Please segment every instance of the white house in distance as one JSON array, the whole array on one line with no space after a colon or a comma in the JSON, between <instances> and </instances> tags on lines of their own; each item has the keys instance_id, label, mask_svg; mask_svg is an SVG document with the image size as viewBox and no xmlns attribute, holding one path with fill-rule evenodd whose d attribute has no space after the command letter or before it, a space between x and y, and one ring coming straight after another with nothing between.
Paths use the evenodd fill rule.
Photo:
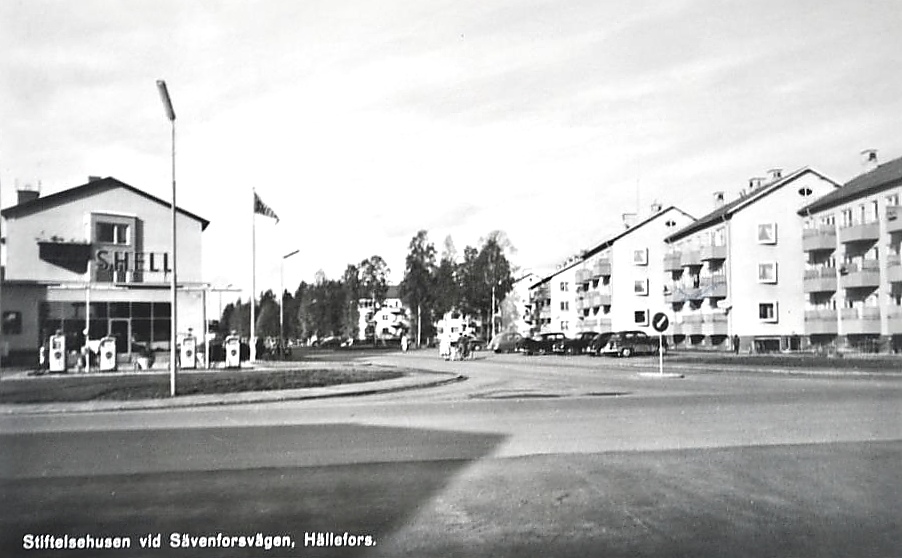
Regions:
<instances>
[{"instance_id":1,"label":"white house in distance","mask_svg":"<svg viewBox=\"0 0 902 558\"><path fill-rule=\"evenodd\" d=\"M408 310L401 300L398 285L389 285L385 299L374 311L375 301L371 298L361 298L358 302L359 321L358 326L358 340L362 341L373 338L373 332L378 340L398 340L405 331L409 334L410 322Z\"/></svg>"},{"instance_id":2,"label":"white house in distance","mask_svg":"<svg viewBox=\"0 0 902 558\"><path fill-rule=\"evenodd\" d=\"M713 211L667 237L670 250L664 257L663 269L669 278L667 301L672 310L671 328L668 332L674 346L723 350L732 348L731 340L738 336L741 350L771 351L800 349L805 330L805 304L801 289L806 269L802 241L802 219L797 213L799 209L836 189L838 184L816 171L806 167L784 175L780 169L770 169L768 178L752 178L748 188L736 199L726 204L723 192L715 192Z\"/></svg>"},{"instance_id":3,"label":"white house in distance","mask_svg":"<svg viewBox=\"0 0 902 558\"><path fill-rule=\"evenodd\" d=\"M114 178L91 177L87 183L43 197L33 190L20 192L17 205L3 209L5 265L2 284L2 345L7 349L10 362L35 363L38 345L57 330L64 332L68 351L84 346L86 328L90 339L115 336L118 354L127 360L136 345L163 351L170 345L171 204ZM202 233L210 222L178 207L176 222L178 238L177 270L179 283L178 314L178 334L186 334L189 328L198 334L203 331L205 285L202 281Z\"/></svg>"}]
</instances>

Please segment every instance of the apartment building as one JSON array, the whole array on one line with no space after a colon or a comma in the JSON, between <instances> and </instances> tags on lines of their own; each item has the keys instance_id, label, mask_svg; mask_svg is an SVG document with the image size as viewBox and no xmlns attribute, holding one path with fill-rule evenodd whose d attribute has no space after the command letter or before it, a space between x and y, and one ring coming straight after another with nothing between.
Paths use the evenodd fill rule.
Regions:
<instances>
[{"instance_id":1,"label":"apartment building","mask_svg":"<svg viewBox=\"0 0 902 558\"><path fill-rule=\"evenodd\" d=\"M409 333L410 325L409 312L400 297L399 285L389 285L384 299L378 306L373 298L362 298L358 300L358 313L359 317L358 330L358 340L366 340L375 338L381 340L398 340L404 332Z\"/></svg>"},{"instance_id":2,"label":"apartment building","mask_svg":"<svg viewBox=\"0 0 902 558\"><path fill-rule=\"evenodd\" d=\"M806 167L785 175L779 168L768 171L769 177L754 177L737 199L727 203L723 192L715 192L713 211L667 237L668 249L663 259L663 271L667 278L666 300L672 312L670 336L672 344L679 348L732 349L734 339L742 351L794 350L802 348L805 335L805 303L799 287L804 279L806 265L802 257L802 220L797 211L836 190L839 185L818 172Z\"/></svg>"},{"instance_id":3,"label":"apartment building","mask_svg":"<svg viewBox=\"0 0 902 558\"><path fill-rule=\"evenodd\" d=\"M532 326L532 303L530 299L530 288L543 278L532 272L526 272L514 280L511 290L500 304L501 324L501 331L513 331L527 337L530 333Z\"/></svg>"},{"instance_id":4,"label":"apartment building","mask_svg":"<svg viewBox=\"0 0 902 558\"><path fill-rule=\"evenodd\" d=\"M0 342L12 362L36 362L37 349L45 338L60 329L65 336L67 349L79 350L89 340L110 336L116 339L117 353L126 361L137 346L161 350L169 349L171 326L170 280L173 269L171 246L171 204L114 178L92 178L85 184L42 197L35 191L21 191L17 205L2 209L4 225L4 268L2 284L2 334ZM177 207L178 335L203 332L206 285L202 283L201 235L210 222Z\"/></svg>"},{"instance_id":5,"label":"apartment building","mask_svg":"<svg viewBox=\"0 0 902 558\"><path fill-rule=\"evenodd\" d=\"M804 222L802 244L806 262L803 284L805 300L804 324L810 345L821 348L851 348L863 351L902 351L902 264L900 260L902 237L902 157L878 166L876 150L865 150L862 154L865 171L839 189L801 208L797 213Z\"/></svg>"},{"instance_id":6,"label":"apartment building","mask_svg":"<svg viewBox=\"0 0 902 558\"><path fill-rule=\"evenodd\" d=\"M636 329L652 333L650 319L655 312L665 310L662 262L666 245L664 240L668 235L694 221L692 216L673 206L666 208L654 203L648 217L638 223L632 214L624 215L624 230L587 250L574 260L533 286L532 299L536 305L537 323L541 332L561 331L570 336L589 331L599 332Z\"/></svg>"}]
</instances>

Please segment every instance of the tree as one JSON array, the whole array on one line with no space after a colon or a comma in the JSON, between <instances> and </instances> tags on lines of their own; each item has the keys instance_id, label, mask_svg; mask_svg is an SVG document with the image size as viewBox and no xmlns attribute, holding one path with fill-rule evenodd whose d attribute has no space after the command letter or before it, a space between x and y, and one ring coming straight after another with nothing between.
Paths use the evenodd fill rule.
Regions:
<instances>
[{"instance_id":1,"label":"tree","mask_svg":"<svg viewBox=\"0 0 902 558\"><path fill-rule=\"evenodd\" d=\"M373 316L384 301L388 288L387 279L390 271L385 261L379 255L374 255L360 263L358 267L359 271L359 285L360 293L372 301ZM373 339L375 343L375 323L373 323Z\"/></svg>"},{"instance_id":2,"label":"tree","mask_svg":"<svg viewBox=\"0 0 902 558\"><path fill-rule=\"evenodd\" d=\"M359 328L359 308L360 290L359 271L358 267L352 264L348 264L343 276L342 285L344 292L344 305L341 323L342 335L347 338L354 339L358 338Z\"/></svg>"},{"instance_id":3,"label":"tree","mask_svg":"<svg viewBox=\"0 0 902 558\"><path fill-rule=\"evenodd\" d=\"M278 337L279 333L279 306L275 299L275 295L272 290L268 290L260 294L259 311L256 313L255 336L260 337Z\"/></svg>"},{"instance_id":4,"label":"tree","mask_svg":"<svg viewBox=\"0 0 902 558\"><path fill-rule=\"evenodd\" d=\"M411 240L409 246L409 252L406 258L406 264L405 275L399 287L401 297L414 314L413 318L417 332L417 346L421 344L423 327L424 318L427 324L432 324L432 303L434 296L434 281L436 266L435 259L436 253L434 245L428 241L428 232L421 229Z\"/></svg>"},{"instance_id":5,"label":"tree","mask_svg":"<svg viewBox=\"0 0 902 558\"><path fill-rule=\"evenodd\" d=\"M483 241L475 266L482 280L476 301L480 308L489 308L487 313L491 326L490 331L493 336L496 330L496 320L498 313L498 302L504 299L512 289L514 284L513 267L507 257L507 253L511 253L515 251L512 245L503 232L499 231L493 231Z\"/></svg>"},{"instance_id":6,"label":"tree","mask_svg":"<svg viewBox=\"0 0 902 558\"><path fill-rule=\"evenodd\" d=\"M460 290L458 280L458 266L456 262L456 251L450 235L445 238L443 250L439 265L435 268L432 282L434 291L432 306L435 317L439 317L458 306L460 298Z\"/></svg>"}]
</instances>

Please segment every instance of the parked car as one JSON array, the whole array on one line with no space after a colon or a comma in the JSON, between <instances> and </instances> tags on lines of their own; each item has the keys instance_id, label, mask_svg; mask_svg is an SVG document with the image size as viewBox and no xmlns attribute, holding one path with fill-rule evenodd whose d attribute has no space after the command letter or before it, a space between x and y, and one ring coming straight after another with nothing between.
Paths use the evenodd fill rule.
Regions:
<instances>
[{"instance_id":1,"label":"parked car","mask_svg":"<svg viewBox=\"0 0 902 558\"><path fill-rule=\"evenodd\" d=\"M598 356L602 355L602 351L609 339L615 332L604 332L596 335L589 343L586 349L587 353L593 356Z\"/></svg>"},{"instance_id":2,"label":"parked car","mask_svg":"<svg viewBox=\"0 0 902 558\"><path fill-rule=\"evenodd\" d=\"M584 353L590 342L598 335L597 332L581 332L574 338L566 338L555 343L553 350L556 353L571 355Z\"/></svg>"},{"instance_id":3,"label":"parked car","mask_svg":"<svg viewBox=\"0 0 902 558\"><path fill-rule=\"evenodd\" d=\"M528 355L537 354L547 354L552 353L555 343L562 341L567 337L562 333L543 333L535 336L522 339L519 345L518 350Z\"/></svg>"},{"instance_id":4,"label":"parked car","mask_svg":"<svg viewBox=\"0 0 902 558\"><path fill-rule=\"evenodd\" d=\"M651 337L641 331L620 331L612 334L608 339L607 344L601 349L601 354L612 355L617 355L623 357L628 357L637 354L657 354L659 347L659 341L657 337Z\"/></svg>"},{"instance_id":5,"label":"parked car","mask_svg":"<svg viewBox=\"0 0 902 558\"><path fill-rule=\"evenodd\" d=\"M523 338L519 333L513 332L503 332L494 336L488 345L488 349L492 350L496 353L507 353L516 351Z\"/></svg>"}]
</instances>

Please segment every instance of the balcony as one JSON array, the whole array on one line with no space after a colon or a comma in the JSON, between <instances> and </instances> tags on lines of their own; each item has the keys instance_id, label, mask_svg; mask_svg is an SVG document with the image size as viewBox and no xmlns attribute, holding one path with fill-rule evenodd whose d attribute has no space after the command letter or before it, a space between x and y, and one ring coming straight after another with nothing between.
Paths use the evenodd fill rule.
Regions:
<instances>
[{"instance_id":1,"label":"balcony","mask_svg":"<svg viewBox=\"0 0 902 558\"><path fill-rule=\"evenodd\" d=\"M680 252L672 252L664 255L664 270L669 272L676 271L680 271L682 268L681 260L681 256Z\"/></svg>"},{"instance_id":2,"label":"balcony","mask_svg":"<svg viewBox=\"0 0 902 558\"><path fill-rule=\"evenodd\" d=\"M880 285L879 268L879 262L876 260L863 260L860 262L853 262L845 266L846 273L840 277L840 283L841 287L846 289L869 288L876 288Z\"/></svg>"},{"instance_id":3,"label":"balcony","mask_svg":"<svg viewBox=\"0 0 902 558\"><path fill-rule=\"evenodd\" d=\"M581 293L582 294L577 295L576 300L575 298L574 306L577 311L581 311L589 307L586 299L586 295Z\"/></svg>"},{"instance_id":4,"label":"balcony","mask_svg":"<svg viewBox=\"0 0 902 558\"><path fill-rule=\"evenodd\" d=\"M725 298L727 295L727 283L725 275L713 275L709 277L700 278L700 289L702 298Z\"/></svg>"},{"instance_id":5,"label":"balcony","mask_svg":"<svg viewBox=\"0 0 902 558\"><path fill-rule=\"evenodd\" d=\"M718 312L716 313L703 314L703 327L702 332L706 335L727 335L728 332L727 317L725 313Z\"/></svg>"},{"instance_id":6,"label":"balcony","mask_svg":"<svg viewBox=\"0 0 902 558\"><path fill-rule=\"evenodd\" d=\"M592 307L610 306L612 298L609 293L600 293L596 292L591 294L591 303Z\"/></svg>"},{"instance_id":7,"label":"balcony","mask_svg":"<svg viewBox=\"0 0 902 558\"><path fill-rule=\"evenodd\" d=\"M703 335L703 316L700 314L690 314L682 317L682 321L680 325L680 333L687 335Z\"/></svg>"},{"instance_id":8,"label":"balcony","mask_svg":"<svg viewBox=\"0 0 902 558\"><path fill-rule=\"evenodd\" d=\"M902 258L899 254L891 254L887 256L887 278L890 283L902 283Z\"/></svg>"},{"instance_id":9,"label":"balcony","mask_svg":"<svg viewBox=\"0 0 902 558\"><path fill-rule=\"evenodd\" d=\"M808 293L831 292L835 292L837 289L836 268L830 267L818 267L820 268L809 269L805 271L803 286L803 292Z\"/></svg>"},{"instance_id":10,"label":"balcony","mask_svg":"<svg viewBox=\"0 0 902 558\"><path fill-rule=\"evenodd\" d=\"M688 300L696 301L703 300L705 296L705 290L701 288L691 288L686 290L686 296Z\"/></svg>"},{"instance_id":11,"label":"balcony","mask_svg":"<svg viewBox=\"0 0 902 558\"><path fill-rule=\"evenodd\" d=\"M898 306L890 306L888 312L887 318L888 334L892 335L895 334L902 334L902 307Z\"/></svg>"},{"instance_id":12,"label":"balcony","mask_svg":"<svg viewBox=\"0 0 902 558\"><path fill-rule=\"evenodd\" d=\"M586 269L578 269L575 274L575 283L585 283L591 280L590 270Z\"/></svg>"},{"instance_id":13,"label":"balcony","mask_svg":"<svg viewBox=\"0 0 902 558\"><path fill-rule=\"evenodd\" d=\"M881 330L880 323L880 308L876 307L863 307L859 308L845 308L841 310L842 330L844 334L879 334Z\"/></svg>"},{"instance_id":14,"label":"balcony","mask_svg":"<svg viewBox=\"0 0 902 558\"><path fill-rule=\"evenodd\" d=\"M701 248L699 252L701 260L705 261L718 260L725 260L727 255L727 250L726 246L706 246Z\"/></svg>"},{"instance_id":15,"label":"balcony","mask_svg":"<svg viewBox=\"0 0 902 558\"><path fill-rule=\"evenodd\" d=\"M609 259L605 258L604 259L600 259L595 262L592 268L592 278L607 277L611 275L611 264Z\"/></svg>"},{"instance_id":16,"label":"balcony","mask_svg":"<svg viewBox=\"0 0 902 558\"><path fill-rule=\"evenodd\" d=\"M833 335L837 334L837 311L829 309L819 309L817 310L809 310L805 311L805 333L811 335Z\"/></svg>"},{"instance_id":17,"label":"balcony","mask_svg":"<svg viewBox=\"0 0 902 558\"><path fill-rule=\"evenodd\" d=\"M601 317L597 319L597 327L599 332L611 331L612 327L612 318L608 317Z\"/></svg>"},{"instance_id":18,"label":"balcony","mask_svg":"<svg viewBox=\"0 0 902 558\"><path fill-rule=\"evenodd\" d=\"M681 267L698 266L702 266L702 261L698 249L693 251L687 251L681 253L680 258Z\"/></svg>"},{"instance_id":19,"label":"balcony","mask_svg":"<svg viewBox=\"0 0 902 558\"><path fill-rule=\"evenodd\" d=\"M850 243L869 242L873 242L879 239L879 223L875 222L860 224L841 228L839 232L839 238L840 242L845 244Z\"/></svg>"},{"instance_id":20,"label":"balcony","mask_svg":"<svg viewBox=\"0 0 902 558\"><path fill-rule=\"evenodd\" d=\"M688 300L687 291L680 285L678 284L673 286L673 291L669 297L669 303L682 303ZM667 298L665 295L665 299Z\"/></svg>"},{"instance_id":21,"label":"balcony","mask_svg":"<svg viewBox=\"0 0 902 558\"><path fill-rule=\"evenodd\" d=\"M902 206L886 206L886 224L887 232L894 233L902 232Z\"/></svg>"},{"instance_id":22,"label":"balcony","mask_svg":"<svg viewBox=\"0 0 902 558\"><path fill-rule=\"evenodd\" d=\"M807 252L820 251L831 251L836 249L836 232L834 226L827 226L814 229L807 229L803 231L803 250Z\"/></svg>"}]
</instances>

